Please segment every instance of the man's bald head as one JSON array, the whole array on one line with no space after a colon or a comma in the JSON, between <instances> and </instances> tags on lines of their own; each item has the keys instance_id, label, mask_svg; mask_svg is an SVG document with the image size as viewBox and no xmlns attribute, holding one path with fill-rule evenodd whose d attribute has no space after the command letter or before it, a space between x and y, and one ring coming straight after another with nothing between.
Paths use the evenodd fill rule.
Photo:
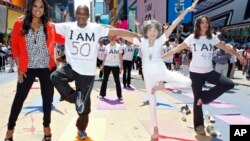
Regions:
<instances>
[{"instance_id":1,"label":"man's bald head","mask_svg":"<svg viewBox=\"0 0 250 141\"><path fill-rule=\"evenodd\" d=\"M83 10L87 13L89 14L89 10L88 6L84 5L79 5L78 7L77 5L76 13L77 13L82 10Z\"/></svg>"}]
</instances>

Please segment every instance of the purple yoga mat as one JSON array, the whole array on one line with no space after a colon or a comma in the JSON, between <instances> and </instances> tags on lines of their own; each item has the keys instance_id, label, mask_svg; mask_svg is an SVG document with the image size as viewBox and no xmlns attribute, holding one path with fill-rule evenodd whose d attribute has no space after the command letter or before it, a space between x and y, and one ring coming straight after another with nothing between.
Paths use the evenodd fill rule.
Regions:
<instances>
[{"instance_id":1,"label":"purple yoga mat","mask_svg":"<svg viewBox=\"0 0 250 141\"><path fill-rule=\"evenodd\" d=\"M122 91L126 92L127 91L128 92L137 90L136 89L136 87L132 85L131 84L129 89L129 87L123 87L123 86L122 82L121 85ZM116 85L114 82L114 87Z\"/></svg>"},{"instance_id":2,"label":"purple yoga mat","mask_svg":"<svg viewBox=\"0 0 250 141\"><path fill-rule=\"evenodd\" d=\"M227 115L215 115L215 117L221 120L226 123L231 125L236 124L244 124L242 125L246 124L250 124L250 119L239 114L229 114Z\"/></svg>"},{"instance_id":3,"label":"purple yoga mat","mask_svg":"<svg viewBox=\"0 0 250 141\"><path fill-rule=\"evenodd\" d=\"M126 108L124 102L125 101L122 101L118 100L117 96L115 95L108 95L103 99L99 99L98 106L96 107L100 110L125 110Z\"/></svg>"}]
</instances>

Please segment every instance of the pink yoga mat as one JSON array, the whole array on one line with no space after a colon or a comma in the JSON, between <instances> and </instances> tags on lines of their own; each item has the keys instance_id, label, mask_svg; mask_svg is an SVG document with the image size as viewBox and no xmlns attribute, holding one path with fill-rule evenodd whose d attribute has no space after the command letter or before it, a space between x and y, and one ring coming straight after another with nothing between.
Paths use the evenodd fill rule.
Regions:
<instances>
[{"instance_id":1,"label":"pink yoga mat","mask_svg":"<svg viewBox=\"0 0 250 141\"><path fill-rule=\"evenodd\" d=\"M215 117L221 120L226 123L231 125L232 124L250 124L250 119L239 114L232 115L228 114L230 115L215 115Z\"/></svg>"},{"instance_id":2,"label":"pink yoga mat","mask_svg":"<svg viewBox=\"0 0 250 141\"><path fill-rule=\"evenodd\" d=\"M126 108L124 102L125 101L122 101L118 100L117 96L115 95L108 95L103 99L99 99L98 106L96 107L100 110L125 110Z\"/></svg>"},{"instance_id":3,"label":"pink yoga mat","mask_svg":"<svg viewBox=\"0 0 250 141\"><path fill-rule=\"evenodd\" d=\"M237 107L231 104L227 103L217 100L214 101L209 104L209 105L216 108L234 108Z\"/></svg>"},{"instance_id":4,"label":"pink yoga mat","mask_svg":"<svg viewBox=\"0 0 250 141\"><path fill-rule=\"evenodd\" d=\"M171 140L180 141L196 141L193 129L186 128L181 126L176 122L173 120L167 119L163 119L165 120L158 120L159 136L159 141L167 141ZM150 134L151 135L153 131L153 127L151 121L147 120L140 120L140 121L142 124ZM181 120L180 121L181 123Z\"/></svg>"},{"instance_id":5,"label":"pink yoga mat","mask_svg":"<svg viewBox=\"0 0 250 141\"><path fill-rule=\"evenodd\" d=\"M233 105L228 103L223 102L219 100L216 100L208 104L211 106L215 108L233 108L237 107ZM193 98L193 94L191 93L184 93L183 95L187 96L191 98Z\"/></svg>"}]
</instances>

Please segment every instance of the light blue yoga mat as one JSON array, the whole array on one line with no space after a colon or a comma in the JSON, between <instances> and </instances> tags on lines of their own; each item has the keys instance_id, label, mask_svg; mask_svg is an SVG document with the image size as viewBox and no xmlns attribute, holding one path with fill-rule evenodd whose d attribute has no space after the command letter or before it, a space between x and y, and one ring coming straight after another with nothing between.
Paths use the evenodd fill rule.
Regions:
<instances>
[{"instance_id":1,"label":"light blue yoga mat","mask_svg":"<svg viewBox=\"0 0 250 141\"><path fill-rule=\"evenodd\" d=\"M162 97L158 95L156 95L157 107L159 109L166 109L175 110L178 108L175 106L176 105L168 101ZM144 105L148 105L149 103L149 99L147 94L141 94L141 96L143 99L143 101Z\"/></svg>"},{"instance_id":2,"label":"light blue yoga mat","mask_svg":"<svg viewBox=\"0 0 250 141\"><path fill-rule=\"evenodd\" d=\"M42 99L42 97L40 96L35 99L34 100L34 101L28 104L24 105L23 110L22 108L22 112L28 114L28 113L39 112L43 112ZM52 106L52 110L54 110L59 102L60 96L56 95L56 97L54 94Z\"/></svg>"}]
</instances>

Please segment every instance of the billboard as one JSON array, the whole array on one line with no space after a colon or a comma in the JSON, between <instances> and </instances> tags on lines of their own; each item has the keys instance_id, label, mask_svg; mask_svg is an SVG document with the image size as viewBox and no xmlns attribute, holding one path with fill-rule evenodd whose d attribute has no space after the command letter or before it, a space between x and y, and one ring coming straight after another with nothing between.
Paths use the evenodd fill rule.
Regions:
<instances>
[{"instance_id":1,"label":"billboard","mask_svg":"<svg viewBox=\"0 0 250 141\"><path fill-rule=\"evenodd\" d=\"M24 15L24 13L10 9L8 7L7 14L7 26L6 33L9 34L11 32L15 22L17 18L21 16L22 15Z\"/></svg>"},{"instance_id":2,"label":"billboard","mask_svg":"<svg viewBox=\"0 0 250 141\"><path fill-rule=\"evenodd\" d=\"M178 14L181 13L187 8L192 5L192 0L168 0L168 10L167 14L168 18L167 21L168 23L172 23L178 16ZM184 18L181 23L186 24L190 23L191 21L192 23L192 13L188 13ZM178 6L179 8L179 13L178 11Z\"/></svg>"},{"instance_id":3,"label":"billboard","mask_svg":"<svg viewBox=\"0 0 250 141\"><path fill-rule=\"evenodd\" d=\"M0 14L1 12L0 21L0 33L5 33L6 31L6 25L7 11L7 7L5 6L0 5Z\"/></svg>"},{"instance_id":4,"label":"billboard","mask_svg":"<svg viewBox=\"0 0 250 141\"><path fill-rule=\"evenodd\" d=\"M8 0L11 4L24 8L26 7L26 0Z\"/></svg>"},{"instance_id":5,"label":"billboard","mask_svg":"<svg viewBox=\"0 0 250 141\"><path fill-rule=\"evenodd\" d=\"M136 18L138 22L142 23L146 20L154 19L158 21L163 24L164 23L166 23L166 0L138 0L137 3L137 18Z\"/></svg>"},{"instance_id":6,"label":"billboard","mask_svg":"<svg viewBox=\"0 0 250 141\"><path fill-rule=\"evenodd\" d=\"M195 18L201 15L205 15L209 17L210 17L211 22L213 27L219 27L233 24L237 24L241 23L248 22L250 21L250 1L248 0L204 0L200 0L197 6L197 10L194 14L194 18Z\"/></svg>"}]
</instances>

